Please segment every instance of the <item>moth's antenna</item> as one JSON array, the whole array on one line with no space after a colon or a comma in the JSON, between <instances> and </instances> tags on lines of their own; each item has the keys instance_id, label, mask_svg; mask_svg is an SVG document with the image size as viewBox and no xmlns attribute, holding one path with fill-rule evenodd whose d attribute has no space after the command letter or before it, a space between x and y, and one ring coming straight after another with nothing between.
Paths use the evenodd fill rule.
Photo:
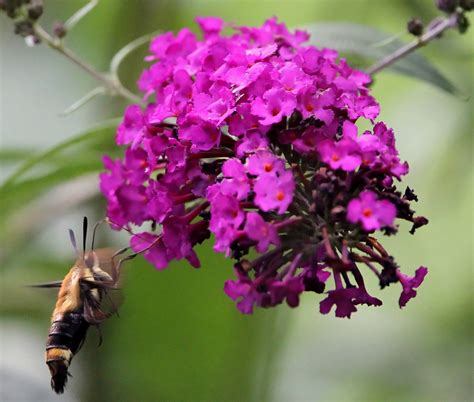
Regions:
<instances>
[{"instance_id":1,"label":"moth's antenna","mask_svg":"<svg viewBox=\"0 0 474 402\"><path fill-rule=\"evenodd\" d=\"M106 220L103 219L99 221L94 225L94 226L93 230L91 250L93 251L94 249L95 240L96 232L97 228Z\"/></svg>"},{"instance_id":2,"label":"moth's antenna","mask_svg":"<svg viewBox=\"0 0 474 402\"><path fill-rule=\"evenodd\" d=\"M77 246L75 235L72 229L69 229L69 235L71 243L74 249L77 256L78 258L79 256L79 252Z\"/></svg>"},{"instance_id":3,"label":"moth's antenna","mask_svg":"<svg viewBox=\"0 0 474 402\"><path fill-rule=\"evenodd\" d=\"M83 250L84 256L85 258L86 248L87 233L88 225L88 220L86 216L84 216L83 223Z\"/></svg>"}]
</instances>

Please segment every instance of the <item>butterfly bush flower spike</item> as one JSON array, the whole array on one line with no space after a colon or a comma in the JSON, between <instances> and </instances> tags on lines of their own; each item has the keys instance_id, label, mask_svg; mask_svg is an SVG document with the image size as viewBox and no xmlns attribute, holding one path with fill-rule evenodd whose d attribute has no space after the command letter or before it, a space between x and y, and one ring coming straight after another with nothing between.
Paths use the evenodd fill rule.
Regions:
<instances>
[{"instance_id":1,"label":"butterfly bush flower spike","mask_svg":"<svg viewBox=\"0 0 474 402\"><path fill-rule=\"evenodd\" d=\"M395 235L400 219L412 223L412 232L427 223L427 218L415 215L410 204L418 199L411 189L399 190L399 182L408 172L408 164L400 159L392 129L378 119L380 109L370 90L371 76L353 69L333 50L306 45L310 35L303 31L290 31L274 18L257 27L235 26L213 17L197 18L202 35L196 35L188 29L156 36L150 43L149 65L137 82L147 106L131 105L126 109L116 137L117 144L126 147L124 158L116 160L104 156L105 171L101 176L101 189L106 199L109 220L120 226L137 225L151 228L131 237L131 246L158 269L165 269L171 261L185 259L194 267L201 266L194 247L212 237L214 250L233 260L235 277L225 283L224 290L242 313L249 314L257 307L270 307L283 303L296 308L303 293L322 294L319 309L324 315L332 311L338 317L350 317L361 305L380 306L382 301L368 293L365 282L373 275L382 289L395 282L401 285L400 307L415 296L428 270L420 266L413 278L403 273L375 235ZM225 27L234 31L229 37L222 34ZM360 133L359 122L369 129Z\"/></svg>"}]
</instances>

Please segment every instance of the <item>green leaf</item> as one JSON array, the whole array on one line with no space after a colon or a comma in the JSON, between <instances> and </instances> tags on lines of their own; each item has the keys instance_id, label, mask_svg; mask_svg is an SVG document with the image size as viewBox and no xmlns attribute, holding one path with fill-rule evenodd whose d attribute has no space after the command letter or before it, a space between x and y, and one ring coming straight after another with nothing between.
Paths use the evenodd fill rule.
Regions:
<instances>
[{"instance_id":1,"label":"green leaf","mask_svg":"<svg viewBox=\"0 0 474 402\"><path fill-rule=\"evenodd\" d=\"M31 155L31 149L7 148L9 149L0 149L0 161L3 165L5 164L16 163L25 159L30 155Z\"/></svg>"},{"instance_id":2,"label":"green leaf","mask_svg":"<svg viewBox=\"0 0 474 402\"><path fill-rule=\"evenodd\" d=\"M311 44L320 48L326 47L335 49L340 52L358 56L363 58L372 62L378 60L392 53L396 50L405 45L405 43L395 38L391 35L374 28L363 25L344 22L332 22L330 23L321 23L306 25L300 28L310 33L311 36L309 41ZM451 94L458 95L462 94L442 73L419 52L415 52L408 55L387 68L398 73L419 79L429 83Z\"/></svg>"},{"instance_id":3,"label":"green leaf","mask_svg":"<svg viewBox=\"0 0 474 402\"><path fill-rule=\"evenodd\" d=\"M3 184L0 188L0 197L2 204L0 218L7 218L11 212L23 206L54 186L71 180L86 173L99 172L102 168L102 154L116 155L121 150L114 145L114 136L116 127L119 119L114 119L74 137L47 150L34 155L27 159Z\"/></svg>"},{"instance_id":4,"label":"green leaf","mask_svg":"<svg viewBox=\"0 0 474 402\"><path fill-rule=\"evenodd\" d=\"M115 129L119 121L118 119L112 119L100 125L61 143L45 151L36 154L24 161L22 165L0 186L0 194L6 190L21 178L22 176L43 164L47 164L63 152L67 151L76 146L82 146L94 149L93 145L97 146L106 143L113 144L114 135ZM68 158L69 162L72 159Z\"/></svg>"}]
</instances>

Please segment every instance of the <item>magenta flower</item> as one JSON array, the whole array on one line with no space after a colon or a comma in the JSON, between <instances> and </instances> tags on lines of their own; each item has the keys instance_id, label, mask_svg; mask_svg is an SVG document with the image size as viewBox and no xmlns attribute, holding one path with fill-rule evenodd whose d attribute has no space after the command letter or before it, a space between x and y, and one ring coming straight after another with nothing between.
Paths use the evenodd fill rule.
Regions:
<instances>
[{"instance_id":1,"label":"magenta flower","mask_svg":"<svg viewBox=\"0 0 474 402\"><path fill-rule=\"evenodd\" d=\"M136 224L150 229L131 237L130 246L159 270L166 268L171 261L186 259L194 268L201 266L195 248L212 237L213 249L233 260L236 279L226 281L224 290L242 313L249 314L256 307L269 308L285 302L292 307L298 306L301 293L326 294L320 305L320 312L327 315L332 309L337 317L350 317L360 305L379 306L382 302L367 292L364 280L367 275L374 275L382 289L395 281L402 283L401 308L414 296L427 271L422 266L412 278L403 275L394 260L371 232L381 228L383 234L395 234L398 229L395 218L413 223L411 232L427 223L427 218L415 215L410 204L417 199L411 188L403 191L395 186L408 171L408 164L400 159L393 130L377 119L380 109L370 92L371 77L352 68L333 50L306 45L309 35L302 31L291 32L274 17L259 27L234 26L214 17L199 17L197 21L203 33L202 39L188 29L156 36L150 43L149 65L137 82L147 106L129 105L117 130L116 143L126 147L124 157L116 161L104 156L105 172L100 175L100 188L107 201L107 214L115 229ZM229 37L222 34L224 27L235 31ZM357 133L361 124L368 128L364 133Z\"/></svg>"},{"instance_id":2,"label":"magenta flower","mask_svg":"<svg viewBox=\"0 0 474 402\"><path fill-rule=\"evenodd\" d=\"M246 218L246 222L244 230L248 238L257 242L256 246L256 250L260 253L266 252L270 244L279 245L280 243L280 239L276 229L271 223L267 223L258 213L254 212L249 212Z\"/></svg>"},{"instance_id":3,"label":"magenta flower","mask_svg":"<svg viewBox=\"0 0 474 402\"><path fill-rule=\"evenodd\" d=\"M255 204L260 207L262 211L278 210L278 214L282 214L286 211L292 200L295 186L293 176L288 170L278 177L271 175L263 175L256 181L254 186L255 196Z\"/></svg>"},{"instance_id":4,"label":"magenta flower","mask_svg":"<svg viewBox=\"0 0 474 402\"><path fill-rule=\"evenodd\" d=\"M325 140L319 144L318 149L322 160L326 163L333 169L341 169L348 172L356 170L360 165L362 161L359 152L359 148L356 142L348 138L337 142L331 140Z\"/></svg>"},{"instance_id":5,"label":"magenta flower","mask_svg":"<svg viewBox=\"0 0 474 402\"><path fill-rule=\"evenodd\" d=\"M305 289L303 282L303 278L299 276L295 276L285 280L275 281L272 284L270 288L271 301L273 305L279 304L286 300L288 306L293 307L293 308L298 306L300 301L300 295Z\"/></svg>"},{"instance_id":6,"label":"magenta flower","mask_svg":"<svg viewBox=\"0 0 474 402\"><path fill-rule=\"evenodd\" d=\"M146 192L148 196L149 201L147 202L146 209L147 215L151 217L155 222L162 223L166 218L172 210L173 206L173 198L168 188L162 184L157 182L152 182L148 188L147 186Z\"/></svg>"},{"instance_id":7,"label":"magenta flower","mask_svg":"<svg viewBox=\"0 0 474 402\"><path fill-rule=\"evenodd\" d=\"M238 299L237 308L244 314L252 314L254 305L258 298L258 294L252 287L250 283L244 283L246 282L227 280L224 286L224 291L232 300L237 301Z\"/></svg>"},{"instance_id":8,"label":"magenta flower","mask_svg":"<svg viewBox=\"0 0 474 402\"><path fill-rule=\"evenodd\" d=\"M419 287L422 283L428 271L426 267L420 266L416 271L414 277L410 277L401 273L398 269L397 272L397 276L399 280L402 285L403 289L399 299L399 304L401 308L405 306L409 300L415 297L417 293L414 289Z\"/></svg>"},{"instance_id":9,"label":"magenta flower","mask_svg":"<svg viewBox=\"0 0 474 402\"><path fill-rule=\"evenodd\" d=\"M133 251L139 253L143 253L145 259L148 261L158 269L161 270L166 268L169 264L169 260L166 253L166 249L163 244L161 236L157 236L146 232L142 232L131 237L130 245Z\"/></svg>"},{"instance_id":10,"label":"magenta flower","mask_svg":"<svg viewBox=\"0 0 474 402\"><path fill-rule=\"evenodd\" d=\"M307 118L312 116L322 121L327 125L331 123L334 117L334 113L330 108L334 103L336 98L334 93L330 88L323 91L317 91L314 85L309 85L299 93L298 106L304 118Z\"/></svg>"},{"instance_id":11,"label":"magenta flower","mask_svg":"<svg viewBox=\"0 0 474 402\"><path fill-rule=\"evenodd\" d=\"M271 152L267 150L263 151L258 151L248 157L248 172L251 174L256 176L267 175L277 176L281 174L285 171L285 166L284 161L276 156Z\"/></svg>"},{"instance_id":12,"label":"magenta flower","mask_svg":"<svg viewBox=\"0 0 474 402\"><path fill-rule=\"evenodd\" d=\"M220 188L222 194L229 195L233 195L239 200L247 198L251 187L251 181L247 175L245 166L237 159L229 159L222 165L222 171L224 179L221 183Z\"/></svg>"},{"instance_id":13,"label":"magenta flower","mask_svg":"<svg viewBox=\"0 0 474 402\"><path fill-rule=\"evenodd\" d=\"M280 122L284 116L290 116L295 109L296 103L296 97L283 89L273 88L265 92L262 97L256 98L252 105L252 113L256 116L260 117L260 123L264 125L268 125Z\"/></svg>"},{"instance_id":14,"label":"magenta flower","mask_svg":"<svg viewBox=\"0 0 474 402\"><path fill-rule=\"evenodd\" d=\"M199 24L201 29L206 37L217 35L218 35L223 28L224 26L224 22L222 19L215 17L199 17L195 19L198 24Z\"/></svg>"},{"instance_id":15,"label":"magenta flower","mask_svg":"<svg viewBox=\"0 0 474 402\"><path fill-rule=\"evenodd\" d=\"M368 190L361 193L358 198L352 199L349 203L347 209L347 219L353 223L361 223L363 228L368 231L371 231L379 229L383 227L392 225L397 213L396 208L390 201L377 199L376 194Z\"/></svg>"},{"instance_id":16,"label":"magenta flower","mask_svg":"<svg viewBox=\"0 0 474 402\"><path fill-rule=\"evenodd\" d=\"M298 134L293 131L288 132L284 133L280 139L280 141L292 144L294 149L299 153L304 154L310 154L315 153L318 145L326 138L324 132L320 130L315 127L309 126L301 135L301 137L298 137Z\"/></svg>"},{"instance_id":17,"label":"magenta flower","mask_svg":"<svg viewBox=\"0 0 474 402\"><path fill-rule=\"evenodd\" d=\"M215 126L208 122L201 120L198 118L191 116L191 117L182 122L182 128L180 132L180 139L189 142L191 145L190 152L204 151L212 149L219 142L221 133Z\"/></svg>"},{"instance_id":18,"label":"magenta flower","mask_svg":"<svg viewBox=\"0 0 474 402\"><path fill-rule=\"evenodd\" d=\"M140 107L137 105L131 105L127 107L124 113L124 118L122 122L117 129L116 139L117 145L127 145L133 142L138 142L141 138L144 132L143 114Z\"/></svg>"},{"instance_id":19,"label":"magenta flower","mask_svg":"<svg viewBox=\"0 0 474 402\"><path fill-rule=\"evenodd\" d=\"M323 314L328 314L333 306L336 306L335 313L336 317L345 318L350 318L352 313L356 312L357 310L356 306L360 304L365 304L375 306L379 306L383 303L378 299L373 297L368 294L365 289L357 288L342 288L327 292L329 293L327 298L320 302L320 312Z\"/></svg>"},{"instance_id":20,"label":"magenta flower","mask_svg":"<svg viewBox=\"0 0 474 402\"><path fill-rule=\"evenodd\" d=\"M350 318L351 314L357 310L354 300L358 292L358 288L340 288L342 289L333 290L328 292L328 297L320 302L320 312L323 314L328 314L333 306L336 305L335 312L336 317L345 318Z\"/></svg>"}]
</instances>

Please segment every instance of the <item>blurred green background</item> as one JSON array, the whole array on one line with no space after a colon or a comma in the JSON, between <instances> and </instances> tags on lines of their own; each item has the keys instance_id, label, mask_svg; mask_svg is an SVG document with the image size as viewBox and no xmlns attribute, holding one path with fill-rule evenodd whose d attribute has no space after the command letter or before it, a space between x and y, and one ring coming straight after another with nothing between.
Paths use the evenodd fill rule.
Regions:
<instances>
[{"instance_id":1,"label":"blurred green background","mask_svg":"<svg viewBox=\"0 0 474 402\"><path fill-rule=\"evenodd\" d=\"M422 51L470 100L461 100L419 81L385 72L378 76L373 90L382 107L382 118L395 129L401 156L409 161L412 169L405 183L415 188L420 198L416 211L430 218L430 225L411 236L403 225L399 236L382 240L408 274L421 264L429 267L429 276L413 301L402 312L397 308L398 286L379 291L373 282L371 292L385 301L381 308L363 308L348 321L318 314L319 296L305 295L299 308L292 310L284 306L242 317L222 291L223 281L233 276L229 263L206 247L199 249L203 267L199 271L177 262L159 273L139 258L128 264L121 315L103 324L104 344L97 350L97 337L92 329L85 345L72 364L70 386L62 399L72 401L358 401L457 401L473 399L472 365L473 307L473 166L472 162L474 41L473 31L462 37L452 31ZM55 296L54 292L25 288L26 284L62 278L74 261L66 230L71 227L79 231L83 214L94 220L104 216L104 202L98 194L96 173L102 153L111 148L113 131L108 128L90 142L49 158L26 176L14 195L0 199L1 221L0 400L49 401L57 398L49 388L49 372L42 358ZM176 30L188 25L195 29L194 17L214 14L234 23L256 25L275 14L290 27L322 21L348 21L366 24L394 34L403 30L407 20L416 15L427 21L437 14L432 1L395 0L217 1L102 0L97 8L81 22L66 39L72 49L103 70L115 52L134 38L155 30ZM59 117L60 112L95 86L95 81L59 55L42 46L28 49L20 38L13 35L10 21L0 16L1 89L0 93L1 175L2 181L27 157L83 132L104 119L120 116L125 104L118 99L97 98L69 117ZM49 29L54 20L64 20L85 2L46 0L42 24ZM130 55L119 72L125 83L132 89L142 67L145 48ZM102 229L99 238L101 245L124 246L128 237ZM74 176L74 180L64 184L64 176Z\"/></svg>"}]
</instances>

